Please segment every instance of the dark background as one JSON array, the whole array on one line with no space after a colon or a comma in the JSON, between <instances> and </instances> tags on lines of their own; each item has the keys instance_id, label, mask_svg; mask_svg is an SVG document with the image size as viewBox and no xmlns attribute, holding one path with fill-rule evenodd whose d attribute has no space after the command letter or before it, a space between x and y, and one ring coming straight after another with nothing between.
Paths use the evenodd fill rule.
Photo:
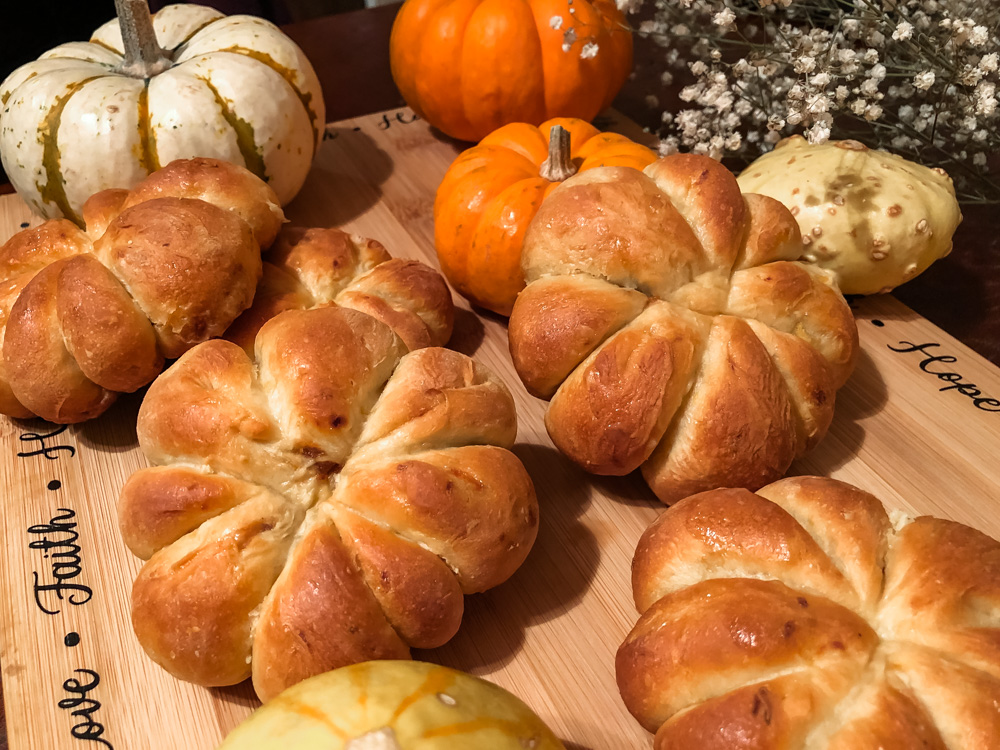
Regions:
<instances>
[{"instance_id":1,"label":"dark background","mask_svg":"<svg viewBox=\"0 0 1000 750\"><path fill-rule=\"evenodd\" d=\"M46 50L64 42L88 40L93 31L107 21L115 17L114 0L57 0L42 3L43 10L39 12L38 4L15 3L4 0L3 5L17 6L4 9L4 20L0 22L0 81L17 67L36 58ZM279 25L301 21L335 13L364 8L364 0L203 0L199 4L211 6L228 15L245 13L264 17ZM150 0L149 5L153 12L169 4L174 4L179 0Z\"/></svg>"}]
</instances>

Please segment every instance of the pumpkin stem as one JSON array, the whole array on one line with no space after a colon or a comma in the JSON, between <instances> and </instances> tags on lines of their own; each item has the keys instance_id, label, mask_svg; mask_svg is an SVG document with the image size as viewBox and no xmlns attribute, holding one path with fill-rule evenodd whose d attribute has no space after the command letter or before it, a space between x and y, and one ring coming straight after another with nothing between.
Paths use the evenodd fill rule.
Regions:
<instances>
[{"instance_id":1,"label":"pumpkin stem","mask_svg":"<svg viewBox=\"0 0 1000 750\"><path fill-rule=\"evenodd\" d=\"M578 170L571 157L571 139L569 131L559 125L555 125L550 129L549 154L547 160L542 164L539 173L541 177L553 182L560 182L572 177Z\"/></svg>"},{"instance_id":2,"label":"pumpkin stem","mask_svg":"<svg viewBox=\"0 0 1000 750\"><path fill-rule=\"evenodd\" d=\"M170 67L172 63L168 54L158 43L152 23L152 19L146 0L115 0L116 10L121 30L125 53L123 62L119 69L123 73L134 78L149 78L158 74Z\"/></svg>"}]
</instances>

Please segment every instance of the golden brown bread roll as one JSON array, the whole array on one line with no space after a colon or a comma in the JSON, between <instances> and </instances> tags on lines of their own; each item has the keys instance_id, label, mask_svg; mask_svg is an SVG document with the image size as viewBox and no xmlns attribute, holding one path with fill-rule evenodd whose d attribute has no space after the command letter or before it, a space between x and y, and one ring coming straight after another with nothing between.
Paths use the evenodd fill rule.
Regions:
<instances>
[{"instance_id":1,"label":"golden brown bread roll","mask_svg":"<svg viewBox=\"0 0 1000 750\"><path fill-rule=\"evenodd\" d=\"M85 201L81 209L82 218L88 235L93 242L100 239L114 219L118 216L130 194L128 189L104 189L93 195Z\"/></svg>"},{"instance_id":2,"label":"golden brown bread roll","mask_svg":"<svg viewBox=\"0 0 1000 750\"><path fill-rule=\"evenodd\" d=\"M266 700L298 680L341 666L370 659L407 658L410 648L440 646L456 632L463 613L463 593L481 592L506 580L524 560L537 534L537 504L532 484L520 461L507 449L515 438L516 420L512 395L490 372L461 353L434 347L410 351L399 334L376 317L332 303L309 310L287 309L261 326L251 355L232 342L214 339L190 350L152 384L139 412L139 443L153 467L134 473L123 489L119 506L122 535L132 551L146 561L133 586L132 617L137 637L149 656L177 677L204 685L234 684L251 676L259 696ZM392 305L420 319L436 317L451 297L443 285L429 302L427 287L391 292Z\"/></svg>"},{"instance_id":3,"label":"golden brown bread roll","mask_svg":"<svg viewBox=\"0 0 1000 750\"><path fill-rule=\"evenodd\" d=\"M263 265L263 275L252 305L232 325L224 336L252 354L256 335L265 322L281 312L294 309L304 310L334 304L364 312L389 325L403 340L408 349L444 345L451 336L454 322L454 309L446 283L440 275L422 263L392 258L379 242L333 228L305 228L289 225L282 230Z\"/></svg>"},{"instance_id":4,"label":"golden brown bread roll","mask_svg":"<svg viewBox=\"0 0 1000 750\"><path fill-rule=\"evenodd\" d=\"M649 731L656 733L655 749L694 748L717 750L807 747L817 750L994 748L1000 735L1000 543L965 525L930 517L890 519L876 497L831 478L799 477L782 480L753 493L742 489L718 489L689 497L668 508L641 537L633 563L633 591L641 617L617 653L617 680L626 706Z\"/></svg>"},{"instance_id":5,"label":"golden brown bread roll","mask_svg":"<svg viewBox=\"0 0 1000 750\"><path fill-rule=\"evenodd\" d=\"M151 175L134 187L125 198L121 206L121 211L155 198L167 197L198 199L236 214L249 225L259 246L266 249L273 243L284 221L284 216L280 202L272 188L247 169L220 160L209 158L178 159Z\"/></svg>"},{"instance_id":6,"label":"golden brown bread roll","mask_svg":"<svg viewBox=\"0 0 1000 750\"><path fill-rule=\"evenodd\" d=\"M667 504L693 492L723 485L755 489L782 476L794 459L822 439L832 418L835 393L852 371L857 351L857 329L849 309L828 273L794 261L802 251L798 226L788 210L772 198L741 194L733 174L710 158L678 154L657 161L645 169L598 168L569 179L550 195L529 227L524 243L523 262L527 286L517 298L509 323L509 343L514 364L529 393L551 400L545 423L556 447L591 473L621 475L640 468L655 493Z\"/></svg>"},{"instance_id":7,"label":"golden brown bread roll","mask_svg":"<svg viewBox=\"0 0 1000 750\"><path fill-rule=\"evenodd\" d=\"M70 221L63 219L46 221L37 227L24 230L11 237L0 249L0 276L2 285L0 295L0 353L6 348L6 340L11 311L24 289L37 273L51 264L93 251L87 236ZM35 416L34 412L22 404L15 396L11 388L9 371L11 366L6 357L0 356L0 413L19 418L29 418ZM40 367L39 377L52 376L51 366ZM90 394L85 394L84 403ZM76 374L72 369L69 376Z\"/></svg>"},{"instance_id":8,"label":"golden brown bread roll","mask_svg":"<svg viewBox=\"0 0 1000 750\"><path fill-rule=\"evenodd\" d=\"M253 234L272 239L282 218L271 188L243 168L209 159L179 160L152 175L132 191L110 190L94 195L83 207L87 232L62 219L16 233L0 250L0 413L19 418L38 416L59 423L80 422L103 413L120 392L131 392L149 383L163 367L164 358L175 358L195 344L221 334L250 303L261 272L260 247Z\"/></svg>"}]
</instances>

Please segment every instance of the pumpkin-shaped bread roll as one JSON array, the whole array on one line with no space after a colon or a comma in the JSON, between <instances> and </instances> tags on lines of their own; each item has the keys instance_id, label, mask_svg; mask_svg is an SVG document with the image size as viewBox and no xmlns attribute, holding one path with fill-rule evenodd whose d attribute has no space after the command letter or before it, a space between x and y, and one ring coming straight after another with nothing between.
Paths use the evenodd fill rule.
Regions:
<instances>
[{"instance_id":1,"label":"pumpkin-shaped bread roll","mask_svg":"<svg viewBox=\"0 0 1000 750\"><path fill-rule=\"evenodd\" d=\"M231 685L250 677L263 700L312 675L363 660L407 658L410 647L429 648L444 644L457 630L463 613L463 594L483 591L506 580L524 559L536 535L538 519L534 488L519 460L508 450L517 430L511 393L489 371L464 355L435 346L410 350L392 323L410 319L399 310L383 318L334 303L307 310L287 309L260 326L251 354L230 341L212 340L189 351L151 385L137 419L140 447L153 465L134 474L121 492L120 521L125 543L146 562L134 583L132 617L138 639L151 658L179 678L205 685ZM426 289L401 287L390 295L393 305L428 321L433 343L445 332L437 314L450 297L441 283L442 299Z\"/></svg>"},{"instance_id":2,"label":"pumpkin-shaped bread roll","mask_svg":"<svg viewBox=\"0 0 1000 750\"><path fill-rule=\"evenodd\" d=\"M111 190L96 194L85 205L86 232L64 219L52 220L14 235L0 249L0 413L22 418L37 416L56 423L76 423L102 414L121 392L132 392L149 383L162 368L165 358L176 358L199 342L222 334L252 301L261 272L260 245L256 237L270 242L284 218L272 190L244 168L209 159L173 162L130 191Z\"/></svg>"},{"instance_id":3,"label":"pumpkin-shaped bread roll","mask_svg":"<svg viewBox=\"0 0 1000 750\"><path fill-rule=\"evenodd\" d=\"M246 169L236 168L230 163L208 158L180 159L152 174L127 193L121 206L122 210L155 198L166 197L198 199L236 214L250 226L255 239L263 250L272 245L284 221L284 215L273 188Z\"/></svg>"},{"instance_id":4,"label":"pumpkin-shaped bread roll","mask_svg":"<svg viewBox=\"0 0 1000 750\"><path fill-rule=\"evenodd\" d=\"M240 316L225 334L225 338L238 344L252 355L257 332L266 321L285 310L303 310L335 304L367 313L394 329L408 349L444 345L450 338L454 322L454 309L447 285L441 275L419 262L393 258L379 242L333 228L305 228L288 224L281 232L263 264L263 275L251 307Z\"/></svg>"},{"instance_id":5,"label":"pumpkin-shaped bread roll","mask_svg":"<svg viewBox=\"0 0 1000 750\"><path fill-rule=\"evenodd\" d=\"M688 497L665 511L641 537L633 563L633 592L641 617L617 653L617 681L627 708L655 737L655 750L697 748L704 750L807 748L826 750L995 748L1000 737L1000 543L965 525L935 518L890 518L876 498L847 484L826 478L802 477L782 480L753 493L740 489L719 489Z\"/></svg>"},{"instance_id":6,"label":"pumpkin-shaped bread roll","mask_svg":"<svg viewBox=\"0 0 1000 750\"><path fill-rule=\"evenodd\" d=\"M526 232L523 260L527 287L519 294L509 322L510 349L517 371L530 393L551 399L545 422L556 447L587 470L599 474L622 475L639 468L656 494L666 503L717 486L759 487L782 476L793 460L821 440L832 418L835 393L852 371L857 350L857 327L830 273L795 261L802 251L799 229L787 208L771 198L741 193L732 173L710 158L676 154L653 163L643 171L624 168L598 168L567 180L550 195Z\"/></svg>"}]
</instances>

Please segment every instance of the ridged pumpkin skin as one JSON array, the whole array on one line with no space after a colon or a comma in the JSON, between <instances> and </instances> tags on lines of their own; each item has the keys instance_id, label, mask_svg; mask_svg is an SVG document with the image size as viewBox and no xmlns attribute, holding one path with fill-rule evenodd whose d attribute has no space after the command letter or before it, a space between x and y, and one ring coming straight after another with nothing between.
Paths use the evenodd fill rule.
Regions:
<instances>
[{"instance_id":1,"label":"ridged pumpkin skin","mask_svg":"<svg viewBox=\"0 0 1000 750\"><path fill-rule=\"evenodd\" d=\"M217 750L433 750L565 750L564 746L545 725L521 700L493 683L444 667L416 661L370 661L331 671L306 680L284 691L256 712L229 735Z\"/></svg>"},{"instance_id":2,"label":"ridged pumpkin skin","mask_svg":"<svg viewBox=\"0 0 1000 750\"><path fill-rule=\"evenodd\" d=\"M523 123L509 124L488 135L481 143L460 155L450 167L437 191L435 203L435 244L441 268L453 286L476 305L509 316L518 293L525 285L521 264L521 251L525 233L545 197L560 183L540 176L541 167L548 157L551 129L558 125L569 132L572 161L578 172L602 166L622 166L643 169L658 158L653 151L616 133L603 133L581 119L555 118L537 127Z\"/></svg>"},{"instance_id":3,"label":"ridged pumpkin skin","mask_svg":"<svg viewBox=\"0 0 1000 750\"><path fill-rule=\"evenodd\" d=\"M90 41L61 44L12 72L0 85L0 150L5 171L20 196L37 213L47 218L66 217L81 225L80 208L91 195L107 188L132 188L150 173L179 158L211 157L241 165L269 183L284 206L301 188L320 142L325 121L324 103L318 79L301 49L269 21L251 16L226 16L208 7L187 4L166 6L151 18L155 37L173 63L166 70L144 79L122 73L124 44L117 18L96 29Z\"/></svg>"},{"instance_id":4,"label":"ridged pumpkin skin","mask_svg":"<svg viewBox=\"0 0 1000 750\"><path fill-rule=\"evenodd\" d=\"M425 119L450 137L476 142L503 125L514 122L539 123L556 115L591 120L612 102L632 68L632 37L624 18L613 0L576 0L571 5L565 0L407 0L399 11L392 30L390 49L392 75L407 104ZM577 39L568 51L563 49L565 31L575 27ZM588 41L597 44L597 55L582 59L581 52ZM552 18L562 17L562 28L553 28Z\"/></svg>"}]
</instances>

